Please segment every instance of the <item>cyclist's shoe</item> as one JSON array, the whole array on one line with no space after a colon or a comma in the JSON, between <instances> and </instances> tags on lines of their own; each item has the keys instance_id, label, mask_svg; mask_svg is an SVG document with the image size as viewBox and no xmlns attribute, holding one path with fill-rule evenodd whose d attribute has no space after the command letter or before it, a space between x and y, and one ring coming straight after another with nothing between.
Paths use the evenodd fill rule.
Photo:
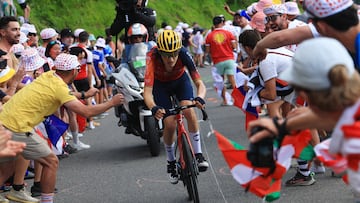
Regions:
<instances>
[{"instance_id":1,"label":"cyclist's shoe","mask_svg":"<svg viewBox=\"0 0 360 203\"><path fill-rule=\"evenodd\" d=\"M286 186L308 186L314 184L316 182L314 178L313 179L314 173L312 172L308 175L310 176L306 176L302 175L298 170L294 177L287 181L285 182Z\"/></svg>"},{"instance_id":2,"label":"cyclist's shoe","mask_svg":"<svg viewBox=\"0 0 360 203\"><path fill-rule=\"evenodd\" d=\"M175 160L173 161L168 161L167 168L167 172L169 176L169 179L170 183L175 184L179 183L178 182L179 177L177 171L176 161Z\"/></svg>"},{"instance_id":3,"label":"cyclist's shoe","mask_svg":"<svg viewBox=\"0 0 360 203\"><path fill-rule=\"evenodd\" d=\"M202 153L199 153L195 154L196 159L198 163L198 168L200 172L203 172L207 170L209 166L209 164L203 156Z\"/></svg>"},{"instance_id":4,"label":"cyclist's shoe","mask_svg":"<svg viewBox=\"0 0 360 203\"><path fill-rule=\"evenodd\" d=\"M5 196L10 200L12 200L18 202L35 203L41 202L38 199L31 197L31 194L23 188L21 190L17 191L13 189L9 192L10 193Z\"/></svg>"}]
</instances>

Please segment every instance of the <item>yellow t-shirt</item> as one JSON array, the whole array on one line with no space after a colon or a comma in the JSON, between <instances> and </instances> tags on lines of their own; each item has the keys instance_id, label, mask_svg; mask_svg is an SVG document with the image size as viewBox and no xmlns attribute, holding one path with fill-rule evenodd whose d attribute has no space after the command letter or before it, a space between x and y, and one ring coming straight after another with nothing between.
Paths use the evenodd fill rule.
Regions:
<instances>
[{"instance_id":1,"label":"yellow t-shirt","mask_svg":"<svg viewBox=\"0 0 360 203\"><path fill-rule=\"evenodd\" d=\"M76 99L75 95L72 95L67 85L60 77L56 75L54 71L50 71L45 73L44 73L30 84L24 87L13 96L8 102L3 105L3 109L0 113L0 121L5 127L14 132L29 132L38 124L44 120L45 116L48 116L54 113L59 107L65 103Z\"/></svg>"}]
</instances>

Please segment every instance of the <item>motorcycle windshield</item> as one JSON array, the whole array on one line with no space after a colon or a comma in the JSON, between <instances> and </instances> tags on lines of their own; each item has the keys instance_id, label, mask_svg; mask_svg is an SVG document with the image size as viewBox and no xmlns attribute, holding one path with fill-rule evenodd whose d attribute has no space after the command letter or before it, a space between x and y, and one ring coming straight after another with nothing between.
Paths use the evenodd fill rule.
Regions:
<instances>
[{"instance_id":1,"label":"motorcycle windshield","mask_svg":"<svg viewBox=\"0 0 360 203\"><path fill-rule=\"evenodd\" d=\"M129 58L131 59L129 62L131 69L131 70L135 76L136 76L139 81L143 81L145 72L146 62L146 54L148 51L148 45L145 43L136 43L131 46L131 49L129 54Z\"/></svg>"}]
</instances>

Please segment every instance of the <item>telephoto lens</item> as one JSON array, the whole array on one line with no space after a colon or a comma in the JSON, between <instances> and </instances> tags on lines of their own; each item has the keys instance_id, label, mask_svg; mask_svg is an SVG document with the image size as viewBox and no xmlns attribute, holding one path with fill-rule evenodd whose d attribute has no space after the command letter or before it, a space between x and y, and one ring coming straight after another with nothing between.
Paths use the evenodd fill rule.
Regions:
<instances>
[{"instance_id":1,"label":"telephoto lens","mask_svg":"<svg viewBox=\"0 0 360 203\"><path fill-rule=\"evenodd\" d=\"M247 153L247 157L254 167L270 168L275 166L274 154L273 147L273 138L268 137L261 140L255 143L251 143L249 147L249 149ZM260 127L254 127L251 132L251 136L260 131L264 130L264 128Z\"/></svg>"}]
</instances>

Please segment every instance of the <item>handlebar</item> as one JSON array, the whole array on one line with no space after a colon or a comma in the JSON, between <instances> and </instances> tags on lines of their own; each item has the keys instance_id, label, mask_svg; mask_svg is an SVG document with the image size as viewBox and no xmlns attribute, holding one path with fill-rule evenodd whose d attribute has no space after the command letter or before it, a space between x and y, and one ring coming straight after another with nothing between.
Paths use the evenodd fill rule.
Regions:
<instances>
[{"instance_id":1,"label":"handlebar","mask_svg":"<svg viewBox=\"0 0 360 203\"><path fill-rule=\"evenodd\" d=\"M169 109L166 110L166 113L170 115L176 115L180 113L182 111L186 109L196 107L196 105L194 104L190 105L178 106L177 107ZM206 111L204 110L206 109L201 109L202 115L202 120L204 120L204 121L208 119L208 116Z\"/></svg>"}]
</instances>

